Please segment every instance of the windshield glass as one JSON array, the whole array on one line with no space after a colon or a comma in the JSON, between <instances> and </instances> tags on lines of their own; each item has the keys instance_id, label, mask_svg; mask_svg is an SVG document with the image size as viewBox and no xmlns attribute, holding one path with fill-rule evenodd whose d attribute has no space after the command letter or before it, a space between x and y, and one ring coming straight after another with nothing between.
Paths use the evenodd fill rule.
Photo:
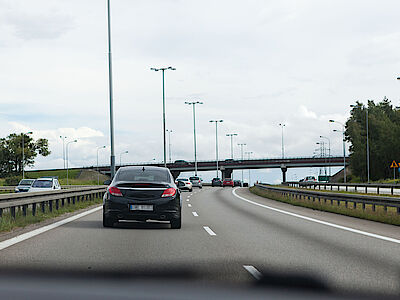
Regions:
<instances>
[{"instance_id":1,"label":"windshield glass","mask_svg":"<svg viewBox=\"0 0 400 300\"><path fill-rule=\"evenodd\" d=\"M36 180L32 185L32 187L39 188L51 188L53 183L52 182L51 180Z\"/></svg>"},{"instance_id":2,"label":"windshield glass","mask_svg":"<svg viewBox=\"0 0 400 300\"><path fill-rule=\"evenodd\" d=\"M260 292L264 285L276 285L291 294L289 285L312 285L314 279L326 282L330 290L358 290L369 296L371 292L400 296L400 0L149 0L0 0L0 298L9 299L2 291L2 273L7 280L6 266L13 270L33 267L33 274L51 268L58 272L78 271L83 280L94 274L112 273L118 283L121 274L134 274L126 283L131 285L130 297L140 299L197 299L198 294L189 284L184 287L185 297L168 297L166 290L181 291L168 281L182 278L190 283L227 284L228 293L218 298L254 299L236 292L236 287ZM77 285L90 289L90 283L68 284L64 289L50 283L46 287L72 295ZM137 285L147 292L163 291L157 296L139 297ZM105 298L119 288L100 282L110 294L96 291ZM164 288L158 289L141 281L159 279ZM16 284L30 294L30 285L23 278ZM200 295L207 299L214 299L207 288ZM36 179L32 187L27 179Z\"/></svg>"},{"instance_id":3,"label":"windshield glass","mask_svg":"<svg viewBox=\"0 0 400 300\"><path fill-rule=\"evenodd\" d=\"M21 186L31 186L31 184L35 181L33 180L21 180L19 184Z\"/></svg>"},{"instance_id":4,"label":"windshield glass","mask_svg":"<svg viewBox=\"0 0 400 300\"><path fill-rule=\"evenodd\" d=\"M143 182L168 182L170 181L170 177L168 172L164 170L145 169L144 171L141 169L122 169L117 172L115 180L118 181Z\"/></svg>"}]
</instances>

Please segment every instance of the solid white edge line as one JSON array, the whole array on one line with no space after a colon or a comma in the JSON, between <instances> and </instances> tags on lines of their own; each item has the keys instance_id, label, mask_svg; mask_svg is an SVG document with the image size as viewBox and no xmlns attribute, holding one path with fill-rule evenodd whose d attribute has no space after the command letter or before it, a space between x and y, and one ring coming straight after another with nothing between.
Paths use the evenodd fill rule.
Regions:
<instances>
[{"instance_id":1,"label":"solid white edge line","mask_svg":"<svg viewBox=\"0 0 400 300\"><path fill-rule=\"evenodd\" d=\"M400 244L400 240L372 233L367 232L352 228L320 220L290 212L265 205L252 201L238 195L237 195L236 191L236 187L232 192L234 196L242 200L255 205L268 209L284 214L303 219L309 221L332 227L343 230L359 234L366 236L375 238L395 243Z\"/></svg>"},{"instance_id":2,"label":"solid white edge line","mask_svg":"<svg viewBox=\"0 0 400 300\"><path fill-rule=\"evenodd\" d=\"M251 265L243 265L243 266L256 280L260 280L262 276L262 273L253 266Z\"/></svg>"},{"instance_id":3,"label":"solid white edge line","mask_svg":"<svg viewBox=\"0 0 400 300\"><path fill-rule=\"evenodd\" d=\"M211 236L215 236L218 235L207 226L203 226L203 229Z\"/></svg>"},{"instance_id":4,"label":"solid white edge line","mask_svg":"<svg viewBox=\"0 0 400 300\"><path fill-rule=\"evenodd\" d=\"M198 217L198 216L197 212L192 212L193 216Z\"/></svg>"},{"instance_id":5,"label":"solid white edge line","mask_svg":"<svg viewBox=\"0 0 400 300\"><path fill-rule=\"evenodd\" d=\"M17 236L7 240L0 242L0 250L2 250L16 244L40 234L56 228L85 216L93 213L103 208L100 206L70 217L48 225L42 227L23 234Z\"/></svg>"},{"instance_id":6,"label":"solid white edge line","mask_svg":"<svg viewBox=\"0 0 400 300\"><path fill-rule=\"evenodd\" d=\"M188 207L192 207L192 206L189 202Z\"/></svg>"}]
</instances>

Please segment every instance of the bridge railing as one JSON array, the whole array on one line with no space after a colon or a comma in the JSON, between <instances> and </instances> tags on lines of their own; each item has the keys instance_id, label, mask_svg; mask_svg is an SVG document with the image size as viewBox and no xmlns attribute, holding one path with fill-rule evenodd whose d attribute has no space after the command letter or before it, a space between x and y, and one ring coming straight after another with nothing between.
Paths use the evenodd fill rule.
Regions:
<instances>
[{"instance_id":1,"label":"bridge railing","mask_svg":"<svg viewBox=\"0 0 400 300\"><path fill-rule=\"evenodd\" d=\"M371 184L365 183L335 183L313 182L303 182L291 181L284 184L293 187L313 189L336 190L340 191L342 187L346 191L353 190L356 192L362 191L365 193L373 193L380 194L382 191L382 189L390 190L390 194L394 195L395 190L400 193L400 184L389 184L369 183Z\"/></svg>"},{"instance_id":2,"label":"bridge railing","mask_svg":"<svg viewBox=\"0 0 400 300\"><path fill-rule=\"evenodd\" d=\"M94 186L90 187L86 187L64 190L59 190L48 192L32 192L8 194L0 195L0 218L2 218L4 212L9 211L14 220L16 216L16 211L18 208L22 211L22 215L26 216L30 207L33 216L35 216L37 212L37 208L39 205L43 213L46 211L46 207L48 207L48 211L52 212L54 207L57 211L61 205L62 208L66 204L75 204L81 201L90 201L95 198L102 197L107 187L105 186Z\"/></svg>"},{"instance_id":3,"label":"bridge railing","mask_svg":"<svg viewBox=\"0 0 400 300\"><path fill-rule=\"evenodd\" d=\"M309 200L314 202L317 201L320 203L329 203L332 205L336 204L339 206L344 202L346 209L350 202L355 210L357 204L361 204L364 211L367 205L372 205L372 211L376 211L376 206L382 206L387 213L387 207L392 207L396 208L397 214L400 214L400 198L385 196L362 195L358 194L351 194L331 192L324 192L306 189L296 189L281 187L272 186L263 184L254 184L257 188L280 194L282 196L300 200Z\"/></svg>"}]
</instances>

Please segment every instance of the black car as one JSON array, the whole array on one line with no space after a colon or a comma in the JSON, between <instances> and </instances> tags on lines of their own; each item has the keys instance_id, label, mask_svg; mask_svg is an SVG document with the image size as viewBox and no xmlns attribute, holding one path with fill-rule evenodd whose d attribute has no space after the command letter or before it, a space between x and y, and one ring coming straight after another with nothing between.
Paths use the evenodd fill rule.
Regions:
<instances>
[{"instance_id":1,"label":"black car","mask_svg":"<svg viewBox=\"0 0 400 300\"><path fill-rule=\"evenodd\" d=\"M234 186L240 186L241 188L242 184L241 180L234 180Z\"/></svg>"},{"instance_id":2,"label":"black car","mask_svg":"<svg viewBox=\"0 0 400 300\"><path fill-rule=\"evenodd\" d=\"M174 183L173 177L167 168L146 166L144 167L137 166L133 167L123 167L118 170L108 188L103 199L103 227L111 227L120 220L129 220L144 221L149 220L170 221L171 228L176 229L181 228L181 204L180 191Z\"/></svg>"},{"instance_id":3,"label":"black car","mask_svg":"<svg viewBox=\"0 0 400 300\"><path fill-rule=\"evenodd\" d=\"M218 186L222 187L222 180L219 178L213 178L211 184L213 187L216 186Z\"/></svg>"}]
</instances>

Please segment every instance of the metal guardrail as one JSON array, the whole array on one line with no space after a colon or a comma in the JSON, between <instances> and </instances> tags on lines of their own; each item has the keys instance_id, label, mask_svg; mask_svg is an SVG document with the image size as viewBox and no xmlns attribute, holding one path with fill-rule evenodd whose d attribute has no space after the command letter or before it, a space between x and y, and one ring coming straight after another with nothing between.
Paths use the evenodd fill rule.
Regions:
<instances>
[{"instance_id":1,"label":"metal guardrail","mask_svg":"<svg viewBox=\"0 0 400 300\"><path fill-rule=\"evenodd\" d=\"M55 209L58 210L61 204L62 208L66 203L71 204L82 201L90 201L97 197L102 197L106 189L106 186L94 186L88 187L65 190L59 190L48 192L39 192L6 194L0 195L0 218L2 217L5 210L9 210L14 219L16 216L16 209L18 208L22 209L23 216L27 215L28 208L30 207L32 211L32 215L35 216L38 204L44 213L47 205L49 211L53 212L53 204L55 204Z\"/></svg>"},{"instance_id":2,"label":"metal guardrail","mask_svg":"<svg viewBox=\"0 0 400 300\"><path fill-rule=\"evenodd\" d=\"M381 184L373 183L375 184L361 183L334 183L314 182L299 182L295 181L291 182L285 182L284 184L292 187L320 189L323 187L326 191L329 186L330 190L334 190L335 186L340 191L340 187L344 187L347 192L349 187L353 187L357 193L358 188L363 189L365 193L368 193L368 188L375 188L377 194L380 194L380 189L385 188L390 190L392 195L394 194L394 190L400 190L400 184Z\"/></svg>"},{"instance_id":3,"label":"metal guardrail","mask_svg":"<svg viewBox=\"0 0 400 300\"><path fill-rule=\"evenodd\" d=\"M383 206L385 213L388 207L392 207L396 208L397 214L400 214L400 198L392 197L378 196L368 195L350 194L330 192L323 192L306 189L303 190L299 189L288 188L271 186L263 184L254 184L257 188L281 194L283 196L301 200L303 199L312 200L314 203L317 199L321 204L321 199L325 204L329 201L331 205L334 205L334 200L339 207L343 201L347 209L348 203L352 203L354 209L358 203L362 204L362 209L365 210L366 205L372 205L372 210L376 212L376 206Z\"/></svg>"}]
</instances>

